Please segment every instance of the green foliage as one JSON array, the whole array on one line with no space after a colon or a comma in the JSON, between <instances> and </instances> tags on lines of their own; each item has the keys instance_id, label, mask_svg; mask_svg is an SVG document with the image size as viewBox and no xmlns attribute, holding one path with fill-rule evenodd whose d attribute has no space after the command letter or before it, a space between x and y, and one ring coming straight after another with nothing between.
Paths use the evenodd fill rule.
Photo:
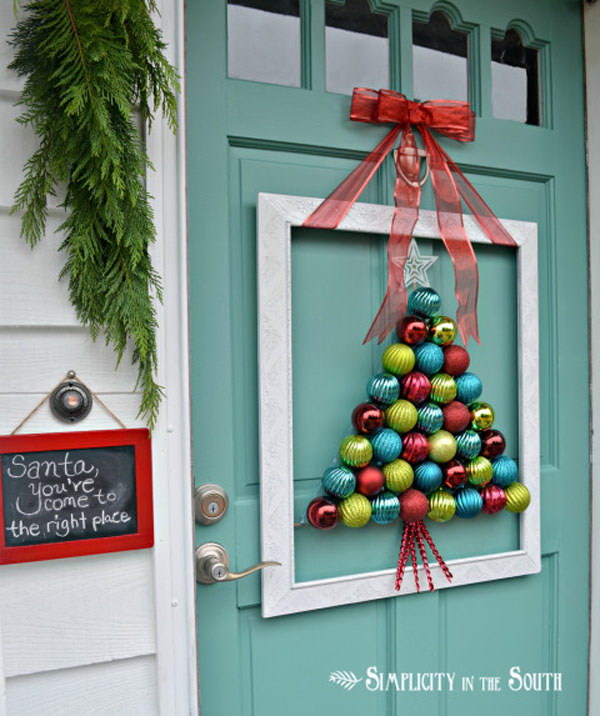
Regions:
<instances>
[{"instance_id":1,"label":"green foliage","mask_svg":"<svg viewBox=\"0 0 600 716\"><path fill-rule=\"evenodd\" d=\"M26 108L18 121L33 128L40 145L25 165L24 179L16 192L13 212L22 212L21 236L33 247L44 236L48 201L59 185L64 188L67 217L59 229L65 236L60 249L67 255L62 275L68 278L70 298L82 323L88 326L94 339L102 332L121 359L129 341L133 343L133 361L138 364L138 386L142 392L140 413L152 428L157 416L163 390L155 381L157 363L155 297L162 301L160 278L151 265L148 246L155 238L152 212L143 179L150 164L134 119L137 106L145 125L150 125L154 111L162 110L172 130L176 129L176 97L178 76L163 54L165 47L149 13L155 9L153 0L34 0L25 4L11 39L16 57L9 67L27 79L20 103Z\"/></svg>"}]
</instances>

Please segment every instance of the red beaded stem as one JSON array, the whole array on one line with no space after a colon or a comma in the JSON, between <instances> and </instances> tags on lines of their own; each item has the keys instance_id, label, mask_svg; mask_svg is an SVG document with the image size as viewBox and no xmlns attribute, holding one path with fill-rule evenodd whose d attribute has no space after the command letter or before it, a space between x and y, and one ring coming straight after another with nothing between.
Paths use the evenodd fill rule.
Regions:
<instances>
[{"instance_id":1,"label":"red beaded stem","mask_svg":"<svg viewBox=\"0 0 600 716\"><path fill-rule=\"evenodd\" d=\"M420 584L419 579L417 558L416 555L415 542L417 531L417 527L415 523L411 523L411 537L409 545L414 578L417 592L420 592Z\"/></svg>"},{"instance_id":2,"label":"red beaded stem","mask_svg":"<svg viewBox=\"0 0 600 716\"><path fill-rule=\"evenodd\" d=\"M437 561L448 581L452 581L453 576L437 549L431 537L425 524L423 522L422 533L427 541L431 550Z\"/></svg>"},{"instance_id":3,"label":"red beaded stem","mask_svg":"<svg viewBox=\"0 0 600 716\"><path fill-rule=\"evenodd\" d=\"M401 586L405 569L409 554L408 549L408 544L409 534L411 531L411 523L405 523L404 526L402 541L399 554L395 585L395 589L399 591Z\"/></svg>"},{"instance_id":4,"label":"red beaded stem","mask_svg":"<svg viewBox=\"0 0 600 716\"><path fill-rule=\"evenodd\" d=\"M419 550L425 570L429 588L430 591L434 591L434 586L426 552L423 537L423 531L424 523L420 520L416 525L416 536Z\"/></svg>"}]
</instances>

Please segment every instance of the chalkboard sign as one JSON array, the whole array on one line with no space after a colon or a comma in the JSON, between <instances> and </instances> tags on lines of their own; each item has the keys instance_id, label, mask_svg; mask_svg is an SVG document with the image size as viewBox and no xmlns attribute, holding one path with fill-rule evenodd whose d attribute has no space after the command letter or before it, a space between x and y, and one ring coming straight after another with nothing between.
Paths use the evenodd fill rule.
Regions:
<instances>
[{"instance_id":1,"label":"chalkboard sign","mask_svg":"<svg viewBox=\"0 0 600 716\"><path fill-rule=\"evenodd\" d=\"M0 437L0 564L29 561L150 547L153 543L151 456L151 443L148 430L134 429Z\"/></svg>"}]
</instances>

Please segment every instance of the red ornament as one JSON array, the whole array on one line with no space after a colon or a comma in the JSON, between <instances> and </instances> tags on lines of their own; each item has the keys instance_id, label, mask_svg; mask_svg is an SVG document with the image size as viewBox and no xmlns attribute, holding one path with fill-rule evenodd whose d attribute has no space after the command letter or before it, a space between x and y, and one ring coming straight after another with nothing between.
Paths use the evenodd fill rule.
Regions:
<instances>
[{"instance_id":1,"label":"red ornament","mask_svg":"<svg viewBox=\"0 0 600 716\"><path fill-rule=\"evenodd\" d=\"M424 341L428 333L428 328L424 320L417 316L407 315L397 324L397 333L399 340L409 345L416 345Z\"/></svg>"},{"instance_id":2,"label":"red ornament","mask_svg":"<svg viewBox=\"0 0 600 716\"><path fill-rule=\"evenodd\" d=\"M339 518L336 504L329 498L319 497L312 500L309 505L307 511L307 517L310 524L317 529L328 530L336 526Z\"/></svg>"},{"instance_id":3,"label":"red ornament","mask_svg":"<svg viewBox=\"0 0 600 716\"><path fill-rule=\"evenodd\" d=\"M429 448L427 438L421 433L415 431L408 433L402 438L403 446L401 457L405 460L412 464L416 464L424 461L427 457Z\"/></svg>"},{"instance_id":4,"label":"red ornament","mask_svg":"<svg viewBox=\"0 0 600 716\"><path fill-rule=\"evenodd\" d=\"M481 494L483 501L482 511L487 514L493 514L499 512L505 507L507 499L505 492L501 487L493 484L488 484L481 492Z\"/></svg>"},{"instance_id":5,"label":"red ornament","mask_svg":"<svg viewBox=\"0 0 600 716\"><path fill-rule=\"evenodd\" d=\"M416 489L410 488L399 496L401 509L400 514L400 518L405 522L416 522L425 518L429 510L429 503L425 494Z\"/></svg>"},{"instance_id":6,"label":"red ornament","mask_svg":"<svg viewBox=\"0 0 600 716\"><path fill-rule=\"evenodd\" d=\"M372 433L383 426L384 422L384 412L378 407L369 403L364 403L359 405L353 410L352 417L352 422L357 432L364 434L368 434Z\"/></svg>"},{"instance_id":7,"label":"red ornament","mask_svg":"<svg viewBox=\"0 0 600 716\"><path fill-rule=\"evenodd\" d=\"M442 407L444 419L443 428L452 433L457 433L466 429L470 422L470 412L467 406L463 403L459 401L452 401Z\"/></svg>"},{"instance_id":8,"label":"red ornament","mask_svg":"<svg viewBox=\"0 0 600 716\"><path fill-rule=\"evenodd\" d=\"M492 459L497 457L503 453L506 445L505 439L503 435L499 430L493 429L488 429L480 433L482 445L480 453L482 455L489 459Z\"/></svg>"},{"instance_id":9,"label":"red ornament","mask_svg":"<svg viewBox=\"0 0 600 716\"><path fill-rule=\"evenodd\" d=\"M465 484L467 480L467 475L465 466L458 460L455 459L442 466L443 476L443 484L449 488L458 488Z\"/></svg>"},{"instance_id":10,"label":"red ornament","mask_svg":"<svg viewBox=\"0 0 600 716\"><path fill-rule=\"evenodd\" d=\"M417 404L426 400L429 396L431 388L431 384L429 378L424 374L417 371L412 371L404 376L401 380L401 396L405 399Z\"/></svg>"},{"instance_id":11,"label":"red ornament","mask_svg":"<svg viewBox=\"0 0 600 716\"><path fill-rule=\"evenodd\" d=\"M378 468L374 466L368 466L363 468L356 473L356 491L367 496L373 496L379 493L383 488L385 480L383 472Z\"/></svg>"},{"instance_id":12,"label":"red ornament","mask_svg":"<svg viewBox=\"0 0 600 716\"><path fill-rule=\"evenodd\" d=\"M444 364L441 372L447 373L452 376L458 376L467 371L470 363L470 358L468 353L463 347L456 345L450 345L445 347L444 348Z\"/></svg>"}]
</instances>

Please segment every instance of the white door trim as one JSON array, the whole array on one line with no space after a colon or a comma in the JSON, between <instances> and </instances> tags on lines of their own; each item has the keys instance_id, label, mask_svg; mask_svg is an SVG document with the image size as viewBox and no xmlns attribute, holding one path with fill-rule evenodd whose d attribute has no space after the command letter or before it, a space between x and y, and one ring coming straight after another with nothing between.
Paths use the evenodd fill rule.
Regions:
<instances>
[{"instance_id":1,"label":"white door trim","mask_svg":"<svg viewBox=\"0 0 600 716\"><path fill-rule=\"evenodd\" d=\"M190 414L188 315L188 281L185 128L184 28L184 0L157 0L158 14L155 19L168 46L168 58L179 70L182 85L178 111L179 129L176 137L172 134L163 118L158 115L147 138L147 150L156 171L148 173L147 181L155 217L157 239L152 251L155 265L163 277L165 296L163 305L158 307L159 383L165 387L166 395L153 438L155 527L154 570L159 712L163 716L198 715L196 648L195 587L193 552L194 524L193 519Z\"/></svg>"},{"instance_id":2,"label":"white door trim","mask_svg":"<svg viewBox=\"0 0 600 716\"><path fill-rule=\"evenodd\" d=\"M588 191L590 306L590 327L600 320L600 41L600 4L584 3L584 39L585 45L587 148L588 176ZM591 412L591 481L591 505L592 511L591 534L590 660L589 667L589 714L600 713L600 493L600 489L594 489L600 479L600 467L594 457L600 455L600 391L598 384L600 377L600 337L596 331L590 330Z\"/></svg>"}]
</instances>

